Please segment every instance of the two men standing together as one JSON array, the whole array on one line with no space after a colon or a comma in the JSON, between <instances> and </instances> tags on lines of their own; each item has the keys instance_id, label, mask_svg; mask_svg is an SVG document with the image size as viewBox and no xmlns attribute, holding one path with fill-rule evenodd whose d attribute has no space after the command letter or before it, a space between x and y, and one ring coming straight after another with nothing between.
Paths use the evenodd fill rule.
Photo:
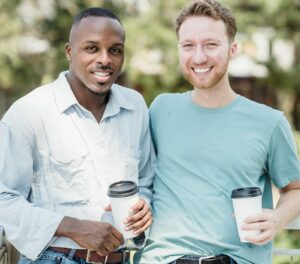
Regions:
<instances>
[{"instance_id":1,"label":"two men standing together","mask_svg":"<svg viewBox=\"0 0 300 264\"><path fill-rule=\"evenodd\" d=\"M228 78L228 63L236 53L237 47L234 41L236 30L235 20L228 9L215 0L205 0L191 2L181 12L176 21L180 63L184 76L195 89L185 93L160 95L150 106L150 130L148 126L147 110L143 99L136 92L114 84L123 64L125 35L122 25L116 16L108 10L96 8L83 11L74 19L66 49L67 58L70 62L69 71L62 73L55 82L37 89L14 104L1 121L0 164L0 203L1 209L0 224L4 226L8 238L23 255L20 262L52 262L83 263L88 251L80 248L92 249L99 258L96 262L121 263L129 260L127 256L120 247L124 242L121 233L113 227L106 194L107 186L113 182L126 179L138 182L141 198L133 209L133 214L128 220L128 228L140 233L148 229L153 219L146 247L136 255L136 263L199 263L199 258L206 258L201 263L271 263L271 241L278 230L282 228L300 212L300 168L290 127L282 113L251 101L235 93L230 86ZM243 228L247 230L262 230L259 235L246 238L250 243L241 243L238 238L230 196L232 189L257 185L263 192L263 213L248 218ZM281 191L281 197L276 209L272 209L271 180ZM154 152L150 137L150 131L157 156L154 165Z\"/></svg>"}]
</instances>

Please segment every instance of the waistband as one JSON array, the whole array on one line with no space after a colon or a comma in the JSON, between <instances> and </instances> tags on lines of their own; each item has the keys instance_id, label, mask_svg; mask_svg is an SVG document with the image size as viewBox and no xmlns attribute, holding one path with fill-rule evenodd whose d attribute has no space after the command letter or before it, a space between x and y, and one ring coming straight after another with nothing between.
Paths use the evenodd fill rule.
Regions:
<instances>
[{"instance_id":1,"label":"waistband","mask_svg":"<svg viewBox=\"0 0 300 264\"><path fill-rule=\"evenodd\" d=\"M77 249L72 257L82 259L89 263L109 263L113 264L122 263L129 261L130 257L130 253L127 251L115 252L111 253L107 256L101 256L94 251L92 251L85 249ZM72 249L67 248L53 247L48 248L52 250L54 250L53 251L67 255L69 255Z\"/></svg>"},{"instance_id":2,"label":"waistband","mask_svg":"<svg viewBox=\"0 0 300 264\"><path fill-rule=\"evenodd\" d=\"M233 259L226 255L222 254L221 255L205 257L199 257L185 256L179 259L174 262L176 264L237 264Z\"/></svg>"}]
</instances>

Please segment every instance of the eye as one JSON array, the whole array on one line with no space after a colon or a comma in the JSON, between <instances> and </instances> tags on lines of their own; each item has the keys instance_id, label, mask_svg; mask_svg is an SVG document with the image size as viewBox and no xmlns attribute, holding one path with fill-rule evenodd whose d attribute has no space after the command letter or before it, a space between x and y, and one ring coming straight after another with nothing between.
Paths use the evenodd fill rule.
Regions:
<instances>
[{"instance_id":1,"label":"eye","mask_svg":"<svg viewBox=\"0 0 300 264\"><path fill-rule=\"evenodd\" d=\"M213 42L209 42L206 44L208 48L215 48L217 45L217 43Z\"/></svg>"},{"instance_id":2,"label":"eye","mask_svg":"<svg viewBox=\"0 0 300 264\"><path fill-rule=\"evenodd\" d=\"M193 48L193 44L191 43L183 43L182 45L181 43L181 48L185 50L191 50Z\"/></svg>"},{"instance_id":3,"label":"eye","mask_svg":"<svg viewBox=\"0 0 300 264\"><path fill-rule=\"evenodd\" d=\"M110 49L110 52L114 55L119 55L123 54L123 49L118 47L114 47Z\"/></svg>"},{"instance_id":4,"label":"eye","mask_svg":"<svg viewBox=\"0 0 300 264\"><path fill-rule=\"evenodd\" d=\"M88 46L85 48L87 52L92 53L98 52L96 51L98 50L96 46Z\"/></svg>"}]
</instances>

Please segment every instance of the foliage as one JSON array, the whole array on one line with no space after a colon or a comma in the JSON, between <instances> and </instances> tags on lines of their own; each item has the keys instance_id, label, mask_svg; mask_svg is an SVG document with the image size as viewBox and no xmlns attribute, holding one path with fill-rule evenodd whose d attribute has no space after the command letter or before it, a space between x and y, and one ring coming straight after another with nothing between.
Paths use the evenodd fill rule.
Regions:
<instances>
[{"instance_id":1,"label":"foliage","mask_svg":"<svg viewBox=\"0 0 300 264\"><path fill-rule=\"evenodd\" d=\"M178 89L178 83L182 81L182 77L180 71L177 53L177 38L174 29L174 22L179 1L157 1L152 1L152 8L148 11L137 17L128 17L125 21L125 25L128 33L127 48L127 56L131 59L126 68L129 79L132 83L132 86L138 88L143 93L145 98L148 103L152 101L154 97L160 93L175 91ZM134 63L142 58L146 61L145 70Z\"/></svg>"},{"instance_id":2,"label":"foliage","mask_svg":"<svg viewBox=\"0 0 300 264\"><path fill-rule=\"evenodd\" d=\"M11 95L13 101L37 86L55 79L58 73L68 67L64 52L64 46L68 38L69 29L72 17L81 9L93 6L102 6L113 9L121 18L127 31L126 60L123 77L127 80L127 84L143 93L149 104L157 94L164 92L173 92L185 90L190 88L181 75L177 52L177 39L174 29L174 21L180 9L188 1L184 0L165 1L155 0L144 1L132 0L125 1L117 0L113 1L79 0L70 1L64 0L46 0L42 1L26 0L5 0L0 3L0 37L5 40L0 43L0 92ZM286 1L282 0L273 1L249 0L222 0L230 8L236 16L239 32L254 33L258 27L274 27L276 34L275 39L279 36L290 39L300 46L299 26L300 22L299 9L299 0ZM277 65L275 60L268 61L267 66L271 74L265 81L269 85L274 85L278 88L288 89L295 91L299 89L299 60L300 52L297 48L296 61L293 70L286 72ZM30 53L24 45L26 38L30 35L39 40L47 41L49 46L46 51L37 53ZM20 8L28 3L32 5L31 10ZM141 8L140 2L148 4L148 8ZM44 10L43 6L48 5L48 10ZM34 14L30 16L29 11ZM39 12L40 9L45 11Z\"/></svg>"},{"instance_id":3,"label":"foliage","mask_svg":"<svg viewBox=\"0 0 300 264\"><path fill-rule=\"evenodd\" d=\"M35 1L33 0L8 0L0 2L0 38L5 41L0 41L0 116L5 109L14 101L31 90L40 85L46 83L55 79L60 71L66 70L68 66L64 50L65 44L68 40L68 36L72 17L81 9L98 5L109 8L119 13L124 7L124 3L113 4L112 1L105 0L101 1L85 0L80 1L54 0Z\"/></svg>"}]
</instances>

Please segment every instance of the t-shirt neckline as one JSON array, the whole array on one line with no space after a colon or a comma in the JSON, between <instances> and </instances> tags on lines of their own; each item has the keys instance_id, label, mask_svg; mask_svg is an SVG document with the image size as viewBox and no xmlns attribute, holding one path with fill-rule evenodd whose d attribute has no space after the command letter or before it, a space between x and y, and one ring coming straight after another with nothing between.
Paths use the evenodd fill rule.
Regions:
<instances>
[{"instance_id":1,"label":"t-shirt neckline","mask_svg":"<svg viewBox=\"0 0 300 264\"><path fill-rule=\"evenodd\" d=\"M195 109L198 109L198 111L202 111L214 113L215 112L225 111L229 109L230 109L236 105L241 101L243 97L238 94L237 95L232 101L225 105L224 106L211 108L202 106L196 103L192 100L192 91L188 91L186 94L186 99L189 105Z\"/></svg>"}]
</instances>

